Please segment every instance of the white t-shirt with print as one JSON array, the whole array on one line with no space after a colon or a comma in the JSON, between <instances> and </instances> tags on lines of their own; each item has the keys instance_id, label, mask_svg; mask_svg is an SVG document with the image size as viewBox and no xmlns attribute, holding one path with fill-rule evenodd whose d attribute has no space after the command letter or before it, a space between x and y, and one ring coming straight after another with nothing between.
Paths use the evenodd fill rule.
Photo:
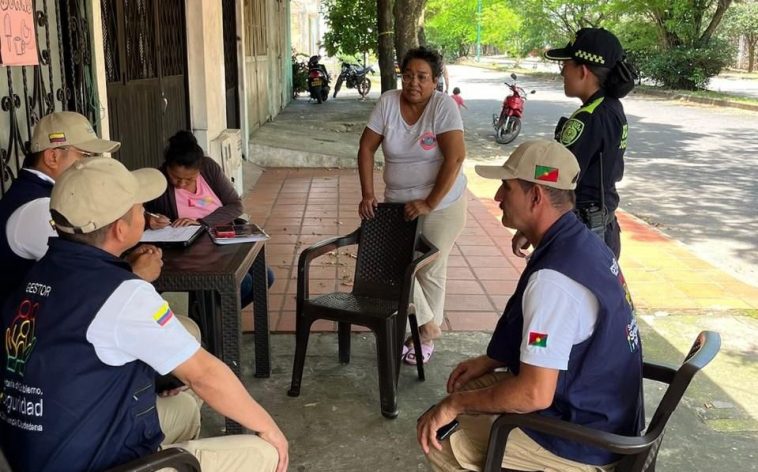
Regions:
<instances>
[{"instance_id":1,"label":"white t-shirt with print","mask_svg":"<svg viewBox=\"0 0 758 472\"><path fill-rule=\"evenodd\" d=\"M533 366L562 370L567 370L569 357L572 347L588 339L593 333L599 310L599 304L595 295L587 288L561 273L550 269L543 269L533 273L530 277L522 299L523 322L523 336L520 351L520 361Z\"/></svg>"},{"instance_id":2,"label":"white t-shirt with print","mask_svg":"<svg viewBox=\"0 0 758 472\"><path fill-rule=\"evenodd\" d=\"M418 121L413 125L408 125L403 118L400 109L400 90L393 90L383 93L371 114L367 126L371 130L383 136L382 147L385 160L384 178L385 184L385 200L389 202L404 202L426 198L433 188L444 158L437 144L437 136L446 132L463 129L463 123L456 104L448 95L435 91ZM450 205L463 196L466 186L466 178L461 168L451 189L435 209L442 209Z\"/></svg>"},{"instance_id":3,"label":"white t-shirt with print","mask_svg":"<svg viewBox=\"0 0 758 472\"><path fill-rule=\"evenodd\" d=\"M151 284L139 279L124 281L111 295L102 306L94 318L86 333L87 340L93 345L99 359L107 365L119 366L139 359L149 365L161 375L167 374L183 363L199 350L200 344L183 326L173 313L168 304L155 290Z\"/></svg>"}]
</instances>

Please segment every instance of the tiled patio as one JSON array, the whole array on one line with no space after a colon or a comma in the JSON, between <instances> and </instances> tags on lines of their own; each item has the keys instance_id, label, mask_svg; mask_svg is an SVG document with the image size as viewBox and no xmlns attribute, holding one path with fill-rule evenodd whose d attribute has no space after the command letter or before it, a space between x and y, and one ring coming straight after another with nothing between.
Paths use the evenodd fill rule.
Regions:
<instances>
[{"instance_id":1,"label":"tiled patio","mask_svg":"<svg viewBox=\"0 0 758 472\"><path fill-rule=\"evenodd\" d=\"M276 281L270 291L270 325L273 332L294 332L297 257L302 249L320 240L349 233L358 227L357 205L361 197L357 169L291 169L273 168L265 171L244 199L245 207L252 220L265 228L272 237L266 247L268 263L276 273ZM702 260L688 248L628 213L617 211L622 231L622 251L621 264L638 308L649 312L721 310L758 310L758 288L747 284ZM457 331L491 331L516 283L525 261L512 255L510 247L511 232L500 224L501 212L492 198L499 183L477 177L472 168L465 169L469 180L467 224L449 259L445 322L443 329ZM350 291L354 266L355 248L347 248L317 260L311 272L311 293L325 293L337 290ZM317 321L313 330L331 331L336 328L332 322ZM375 190L378 196L383 194L382 176L378 170L375 174ZM251 330L251 316L248 308L242 317L245 330Z\"/></svg>"},{"instance_id":2,"label":"tiled patio","mask_svg":"<svg viewBox=\"0 0 758 472\"><path fill-rule=\"evenodd\" d=\"M262 225L272 237L266 247L268 263L276 273L276 281L270 290L269 307L271 330L277 332L293 332L295 319L296 271L297 258L302 250L315 242L334 236L348 234L361 224L356 209L361 196L357 169L269 169L262 176L243 202L251 220ZM465 229L452 251L449 263L444 330L463 331L489 331L494 327L507 299L513 291L524 264L523 260L510 255L510 233L499 221L500 211L494 201L479 200L468 192L468 217ZM355 246L324 256L315 262L311 274L311 294L350 290L355 260ZM328 331L335 330L334 322L318 321L313 330ZM382 195L384 187L380 173L375 173L375 188L377 195ZM248 324L251 316L242 316Z\"/></svg>"}]
</instances>

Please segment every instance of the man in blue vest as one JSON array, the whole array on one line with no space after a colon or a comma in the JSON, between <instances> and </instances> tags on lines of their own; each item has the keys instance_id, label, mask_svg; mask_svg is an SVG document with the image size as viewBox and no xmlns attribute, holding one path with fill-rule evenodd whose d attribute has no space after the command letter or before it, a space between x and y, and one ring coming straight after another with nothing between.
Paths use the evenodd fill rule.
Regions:
<instances>
[{"instance_id":1,"label":"man in blue vest","mask_svg":"<svg viewBox=\"0 0 758 472\"><path fill-rule=\"evenodd\" d=\"M35 261L39 260L48 251L48 238L57 236L50 224L49 197L55 180L76 161L104 153L113 153L119 149L121 143L98 138L87 118L77 112L53 112L43 117L34 128L31 141L31 152L25 159L18 176L0 202L0 267L5 268L0 273L0 300L15 288ZM129 261L138 275L149 281L155 280L159 273L159 250L153 246L144 246L132 252Z\"/></svg>"},{"instance_id":2,"label":"man in blue vest","mask_svg":"<svg viewBox=\"0 0 758 472\"><path fill-rule=\"evenodd\" d=\"M643 425L641 345L630 297L618 264L610 250L572 212L575 202L574 191L580 170L576 158L560 143L545 139L525 142L514 151L503 166L476 166L476 172L482 177L503 180L495 198L503 212L502 224L522 232L535 249L529 260L494 332L485 355L462 362L452 371L447 384L448 396L419 419L417 430L419 443L436 471L482 470L491 423L498 413L535 413L559 418L592 428L625 435L639 435ZM607 451L525 429L513 430L508 439L502 467L520 470L595 471L611 468L619 458ZM435 431L457 418L462 426L445 441L437 441Z\"/></svg>"},{"instance_id":3,"label":"man in blue vest","mask_svg":"<svg viewBox=\"0 0 758 472\"><path fill-rule=\"evenodd\" d=\"M273 419L247 392L239 380L225 364L201 348L197 340L189 334L151 284L137 277L119 256L140 241L145 224L142 204L164 193L167 181L157 169L141 169L131 173L115 159L95 157L78 161L58 178L51 194L50 210L59 238L51 238L46 255L30 269L17 289L8 297L0 315L5 343L0 358L0 445L14 470L55 471L101 471L155 452L160 447L180 446L197 455L204 471L285 471L288 463L287 441ZM259 434L195 440L190 438L178 444L166 444L159 420L154 382L156 372L162 375L171 372L215 410Z\"/></svg>"},{"instance_id":4,"label":"man in blue vest","mask_svg":"<svg viewBox=\"0 0 758 472\"><path fill-rule=\"evenodd\" d=\"M48 237L57 235L50 225L49 198L55 180L77 160L97 154L117 151L121 143L99 139L86 117L74 112L56 112L43 117L34 128L31 143L31 152L26 158L17 178L0 201L0 264L4 269L0 274L0 296L13 290L34 262L42 257L47 250Z\"/></svg>"}]
</instances>

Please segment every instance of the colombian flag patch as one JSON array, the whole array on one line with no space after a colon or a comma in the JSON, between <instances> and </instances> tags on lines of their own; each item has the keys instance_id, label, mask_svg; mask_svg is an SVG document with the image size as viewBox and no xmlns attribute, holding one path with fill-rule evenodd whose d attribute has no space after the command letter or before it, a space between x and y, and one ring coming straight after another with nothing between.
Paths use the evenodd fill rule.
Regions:
<instances>
[{"instance_id":1,"label":"colombian flag patch","mask_svg":"<svg viewBox=\"0 0 758 472\"><path fill-rule=\"evenodd\" d=\"M529 336L528 343L529 346L542 347L547 347L548 334L544 333L533 332L529 332Z\"/></svg>"},{"instance_id":2,"label":"colombian flag patch","mask_svg":"<svg viewBox=\"0 0 758 472\"><path fill-rule=\"evenodd\" d=\"M559 175L559 169L547 166L543 166L537 165L535 168L535 179L540 181L557 182Z\"/></svg>"},{"instance_id":3,"label":"colombian flag patch","mask_svg":"<svg viewBox=\"0 0 758 472\"><path fill-rule=\"evenodd\" d=\"M153 316L154 321L155 321L161 326L165 326L170 320L173 316L173 313L169 307L168 303L164 301L164 304L157 310Z\"/></svg>"},{"instance_id":4,"label":"colombian flag patch","mask_svg":"<svg viewBox=\"0 0 758 472\"><path fill-rule=\"evenodd\" d=\"M66 142L66 138L64 133L60 132L56 133L51 133L48 135L50 143L59 143Z\"/></svg>"}]
</instances>

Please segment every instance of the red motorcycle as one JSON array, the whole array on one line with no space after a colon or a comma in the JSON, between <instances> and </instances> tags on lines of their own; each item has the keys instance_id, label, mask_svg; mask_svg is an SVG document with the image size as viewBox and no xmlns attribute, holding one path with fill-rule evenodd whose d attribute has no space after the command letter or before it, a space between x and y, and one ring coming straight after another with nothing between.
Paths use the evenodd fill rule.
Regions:
<instances>
[{"instance_id":1,"label":"red motorcycle","mask_svg":"<svg viewBox=\"0 0 758 472\"><path fill-rule=\"evenodd\" d=\"M513 141L519 135L521 128L521 118L523 114L527 92L516 84L517 76L513 72L511 76L513 83L504 82L511 90L511 94L507 96L503 102L502 108L499 115L493 113L493 126L496 132L495 137L496 141L500 144L507 144ZM534 94L536 90L533 90L529 93Z\"/></svg>"}]
</instances>

